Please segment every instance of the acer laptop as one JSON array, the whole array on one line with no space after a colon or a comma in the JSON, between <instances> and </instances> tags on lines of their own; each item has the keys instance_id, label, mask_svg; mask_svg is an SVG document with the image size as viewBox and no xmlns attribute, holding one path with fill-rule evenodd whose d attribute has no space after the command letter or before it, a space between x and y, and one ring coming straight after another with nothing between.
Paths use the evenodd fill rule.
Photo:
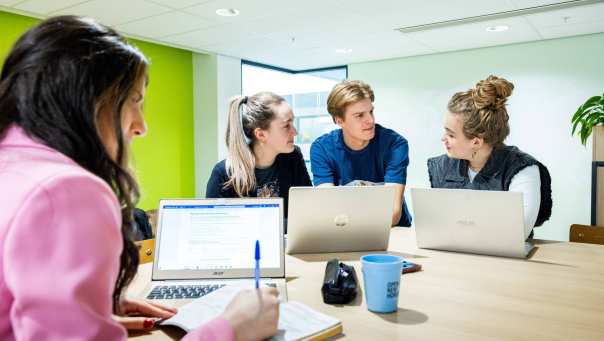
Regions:
<instances>
[{"instance_id":1,"label":"acer laptop","mask_svg":"<svg viewBox=\"0 0 604 341\"><path fill-rule=\"evenodd\" d=\"M283 198L260 199L192 199L160 200L158 212L158 223L151 285L147 288L145 298L150 299L168 300L193 299L203 296L225 285L236 285L248 288L254 288L255 254L255 244L257 239L260 244L260 264L261 286L269 285L279 289L281 301L287 299L285 280L285 265L283 239Z\"/></svg>"}]
</instances>

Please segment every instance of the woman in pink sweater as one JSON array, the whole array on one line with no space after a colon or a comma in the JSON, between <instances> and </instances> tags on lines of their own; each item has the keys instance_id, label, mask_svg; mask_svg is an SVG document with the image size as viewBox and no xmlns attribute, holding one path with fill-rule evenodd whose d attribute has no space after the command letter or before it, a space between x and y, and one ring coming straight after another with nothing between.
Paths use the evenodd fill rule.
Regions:
<instances>
[{"instance_id":1,"label":"woman in pink sweater","mask_svg":"<svg viewBox=\"0 0 604 341\"><path fill-rule=\"evenodd\" d=\"M147 59L114 31L91 20L75 17L55 17L47 20L26 32L16 43L5 61L0 80L0 340L121 340L127 337L126 327L152 328L152 317L169 317L175 313L173 309L147 302L126 299L121 295L136 273L138 262L138 251L129 237L134 204L138 198L137 184L127 167L129 144L133 137L145 135L146 127L142 111L147 79ZM221 316L185 337L189 340L257 340L276 334L278 315L277 292L272 288L240 293ZM118 316L138 312L148 317L135 319Z\"/></svg>"}]
</instances>

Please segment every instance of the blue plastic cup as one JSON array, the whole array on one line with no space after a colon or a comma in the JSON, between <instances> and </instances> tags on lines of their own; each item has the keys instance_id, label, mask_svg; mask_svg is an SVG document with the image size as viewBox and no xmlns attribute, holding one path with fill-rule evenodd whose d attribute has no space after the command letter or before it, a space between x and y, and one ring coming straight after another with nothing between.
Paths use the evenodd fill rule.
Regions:
<instances>
[{"instance_id":1,"label":"blue plastic cup","mask_svg":"<svg viewBox=\"0 0 604 341\"><path fill-rule=\"evenodd\" d=\"M394 255L382 254L369 254L361 257L362 269L364 284L365 297L368 309L373 312L382 313L389 313L397 311L400 282L403 263L403 258Z\"/></svg>"}]
</instances>

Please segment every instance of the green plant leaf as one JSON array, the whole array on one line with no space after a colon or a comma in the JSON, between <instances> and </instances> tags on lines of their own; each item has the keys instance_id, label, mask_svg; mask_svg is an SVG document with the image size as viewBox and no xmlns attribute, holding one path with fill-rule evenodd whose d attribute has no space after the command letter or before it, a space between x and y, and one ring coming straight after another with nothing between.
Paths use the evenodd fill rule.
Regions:
<instances>
[{"instance_id":1,"label":"green plant leaf","mask_svg":"<svg viewBox=\"0 0 604 341\"><path fill-rule=\"evenodd\" d=\"M583 104L583 107L587 107L592 105L596 103L601 100L602 97L600 96L594 96L590 98Z\"/></svg>"},{"instance_id":2,"label":"green plant leaf","mask_svg":"<svg viewBox=\"0 0 604 341\"><path fill-rule=\"evenodd\" d=\"M575 134L576 129L579 123L579 121L575 121L573 124L571 134L571 136Z\"/></svg>"},{"instance_id":3,"label":"green plant leaf","mask_svg":"<svg viewBox=\"0 0 604 341\"><path fill-rule=\"evenodd\" d=\"M584 112L582 106L580 106L577 110L573 116L571 120L571 122L575 122L576 123L580 121L580 118Z\"/></svg>"},{"instance_id":4,"label":"green plant leaf","mask_svg":"<svg viewBox=\"0 0 604 341\"><path fill-rule=\"evenodd\" d=\"M582 144L585 145L588 138L591 133L591 127L590 127L587 125L583 125L581 129L580 136Z\"/></svg>"},{"instance_id":5,"label":"green plant leaf","mask_svg":"<svg viewBox=\"0 0 604 341\"><path fill-rule=\"evenodd\" d=\"M587 114L588 113L584 111L582 107L579 107L579 108L573 117L571 121L571 122L575 122L573 124L573 131L572 129L573 135L578 124L580 124L583 125L585 121L585 117Z\"/></svg>"},{"instance_id":6,"label":"green plant leaf","mask_svg":"<svg viewBox=\"0 0 604 341\"><path fill-rule=\"evenodd\" d=\"M572 126L571 135L574 135L578 131L582 143L584 146L592 132L594 126L600 125L604 125L604 93L603 96L591 96L585 103L581 105L573 115L571 119Z\"/></svg>"}]
</instances>

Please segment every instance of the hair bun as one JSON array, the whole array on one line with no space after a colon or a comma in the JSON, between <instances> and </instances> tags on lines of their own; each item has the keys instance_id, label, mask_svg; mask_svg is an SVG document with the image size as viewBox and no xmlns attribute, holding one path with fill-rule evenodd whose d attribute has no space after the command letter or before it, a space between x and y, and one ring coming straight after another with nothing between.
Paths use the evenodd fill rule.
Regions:
<instances>
[{"instance_id":1,"label":"hair bun","mask_svg":"<svg viewBox=\"0 0 604 341\"><path fill-rule=\"evenodd\" d=\"M472 91L472 97L477 109L492 108L496 110L500 109L504 107L507 99L512 93L514 86L512 83L503 78L501 78L491 75L487 79L479 81L476 86Z\"/></svg>"}]
</instances>

